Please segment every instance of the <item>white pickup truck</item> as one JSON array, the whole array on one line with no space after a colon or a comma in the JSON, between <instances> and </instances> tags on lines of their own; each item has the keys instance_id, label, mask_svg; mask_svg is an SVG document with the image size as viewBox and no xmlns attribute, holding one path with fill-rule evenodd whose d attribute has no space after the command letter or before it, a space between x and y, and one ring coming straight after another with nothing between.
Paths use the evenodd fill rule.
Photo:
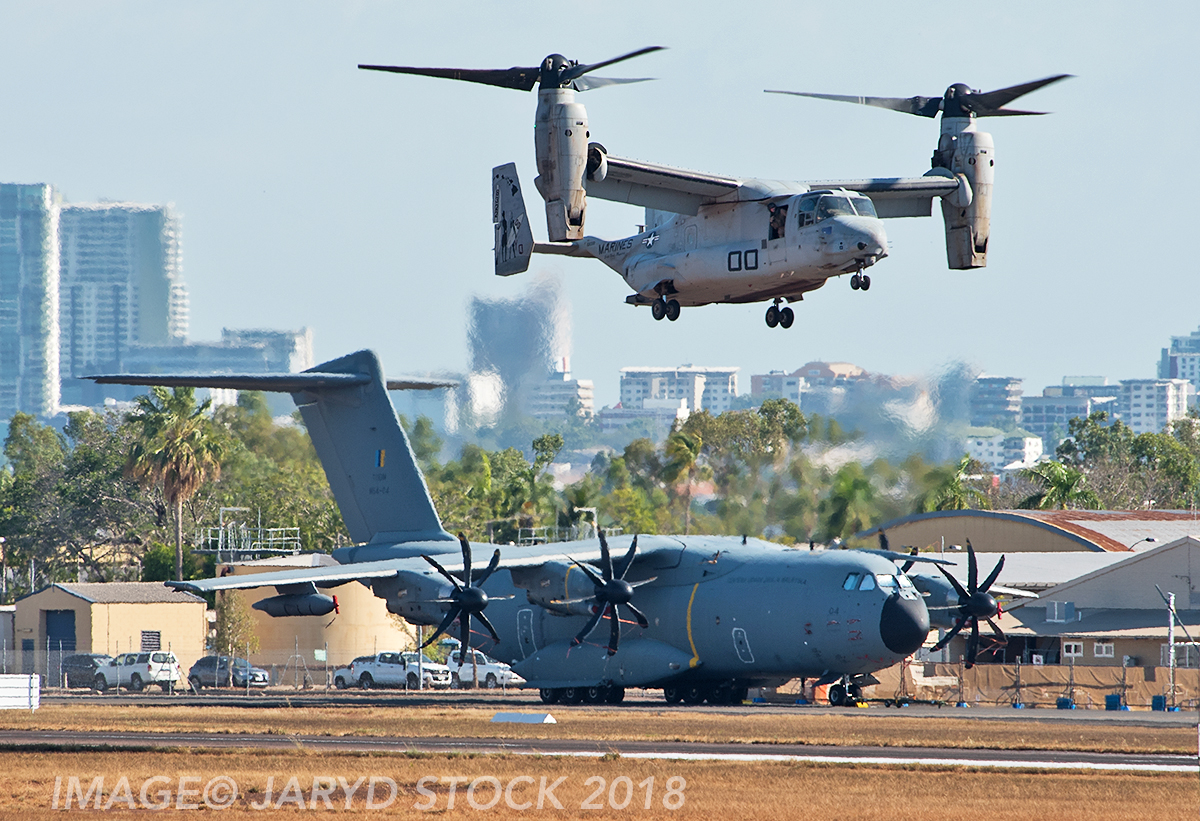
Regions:
<instances>
[{"instance_id":1,"label":"white pickup truck","mask_svg":"<svg viewBox=\"0 0 1200 821\"><path fill-rule=\"evenodd\" d=\"M361 658L352 662L349 668L351 679L362 689L367 690L379 687L396 687L414 690L418 688L418 666L416 654L388 652ZM448 688L451 682L449 667L425 659L420 667L424 681L424 688Z\"/></svg>"},{"instance_id":2,"label":"white pickup truck","mask_svg":"<svg viewBox=\"0 0 1200 821\"><path fill-rule=\"evenodd\" d=\"M460 679L469 682L474 674L476 686L483 686L490 689L502 686L510 686L522 684L525 680L514 673L508 665L490 658L478 651L473 651L475 664L472 664L472 657L469 653L464 660L462 667L458 667L459 657L459 649L454 649L448 659L448 665L452 671L452 686L460 687Z\"/></svg>"},{"instance_id":3,"label":"white pickup truck","mask_svg":"<svg viewBox=\"0 0 1200 821\"><path fill-rule=\"evenodd\" d=\"M147 685L156 684L165 692L175 686L179 686L183 679L182 672L178 660L173 652L156 651L152 652L122 654L97 668L93 683L93 688L102 692L111 687L124 687L133 692L141 692Z\"/></svg>"}]
</instances>

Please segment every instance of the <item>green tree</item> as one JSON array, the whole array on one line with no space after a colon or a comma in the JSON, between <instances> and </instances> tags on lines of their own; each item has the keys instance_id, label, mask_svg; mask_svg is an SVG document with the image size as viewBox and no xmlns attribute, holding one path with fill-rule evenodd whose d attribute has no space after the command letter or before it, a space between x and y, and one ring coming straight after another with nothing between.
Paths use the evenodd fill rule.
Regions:
<instances>
[{"instance_id":1,"label":"green tree","mask_svg":"<svg viewBox=\"0 0 1200 821\"><path fill-rule=\"evenodd\" d=\"M252 653L259 649L259 641L255 631L255 619L239 590L218 592L216 601L214 650L219 654L235 655L248 651Z\"/></svg>"},{"instance_id":2,"label":"green tree","mask_svg":"<svg viewBox=\"0 0 1200 821\"><path fill-rule=\"evenodd\" d=\"M877 491L862 466L856 462L851 462L840 468L833 476L828 496L820 504L822 519L822 535L825 540L843 539L876 523L880 518L876 504Z\"/></svg>"},{"instance_id":3,"label":"green tree","mask_svg":"<svg viewBox=\"0 0 1200 821\"><path fill-rule=\"evenodd\" d=\"M144 484L160 485L165 499L173 512L174 520L176 580L183 580L183 506L208 479L219 475L223 444L213 433L211 423L205 415L211 404L211 399L196 406L193 388L175 388L171 391L156 385L149 394L137 397L135 410L127 417L139 433L129 449L128 465L131 475Z\"/></svg>"},{"instance_id":4,"label":"green tree","mask_svg":"<svg viewBox=\"0 0 1200 821\"><path fill-rule=\"evenodd\" d=\"M1041 488L1020 504L1023 509L1098 509L1101 505L1099 497L1086 486L1086 477L1079 469L1054 461L1046 461L1020 471L1021 475Z\"/></svg>"},{"instance_id":5,"label":"green tree","mask_svg":"<svg viewBox=\"0 0 1200 821\"><path fill-rule=\"evenodd\" d=\"M919 513L942 511L976 509L987 509L990 505L988 495L972 483L969 477L982 472L982 466L965 454L953 469L943 468L934 468L927 479L932 479L936 484L918 498L916 509Z\"/></svg>"},{"instance_id":6,"label":"green tree","mask_svg":"<svg viewBox=\"0 0 1200 821\"><path fill-rule=\"evenodd\" d=\"M692 489L695 481L701 481L711 475L711 470L699 462L704 442L699 435L676 431L669 436L665 445L666 464L662 467L662 477L665 482L676 487L677 494L679 485L683 488L681 495L684 503L684 533L689 535L691 527Z\"/></svg>"}]
</instances>

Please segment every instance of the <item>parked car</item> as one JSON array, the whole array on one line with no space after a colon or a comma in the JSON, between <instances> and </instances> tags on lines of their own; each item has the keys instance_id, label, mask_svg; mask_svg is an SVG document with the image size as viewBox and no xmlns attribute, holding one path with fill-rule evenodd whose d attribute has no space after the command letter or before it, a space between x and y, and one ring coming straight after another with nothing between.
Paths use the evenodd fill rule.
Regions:
<instances>
[{"instance_id":1,"label":"parked car","mask_svg":"<svg viewBox=\"0 0 1200 821\"><path fill-rule=\"evenodd\" d=\"M173 652L167 651L121 654L97 668L93 681L94 690L104 691L111 687L124 687L134 692L140 692L149 684L157 684L164 691L168 691L172 686L180 684L183 679L180 664Z\"/></svg>"},{"instance_id":2,"label":"parked car","mask_svg":"<svg viewBox=\"0 0 1200 821\"><path fill-rule=\"evenodd\" d=\"M204 687L224 687L245 688L248 683L250 687L265 688L269 683L269 673L264 669L251 665L247 660L234 657L213 655L200 658L189 671L188 682L197 692Z\"/></svg>"},{"instance_id":3,"label":"parked car","mask_svg":"<svg viewBox=\"0 0 1200 821\"><path fill-rule=\"evenodd\" d=\"M92 687L96 679L97 670L112 661L112 656L105 654L78 654L64 658L62 664L62 670L67 688Z\"/></svg>"},{"instance_id":4,"label":"parked car","mask_svg":"<svg viewBox=\"0 0 1200 821\"><path fill-rule=\"evenodd\" d=\"M363 669L361 665L374 659L374 656L362 656L354 659L351 663L345 667L339 668L334 672L333 682L336 689L341 690L351 687L358 686L358 681L354 673L354 664L360 665L359 670Z\"/></svg>"},{"instance_id":5,"label":"parked car","mask_svg":"<svg viewBox=\"0 0 1200 821\"><path fill-rule=\"evenodd\" d=\"M490 658L481 652L474 650L474 665L470 653L466 656L462 666L458 667L459 657L459 650L452 651L448 659L448 665L451 669L452 686L460 686L460 679L470 682L474 674L476 686L482 686L491 689L501 686L510 686L524 683L524 679L514 673L508 665Z\"/></svg>"},{"instance_id":6,"label":"parked car","mask_svg":"<svg viewBox=\"0 0 1200 821\"><path fill-rule=\"evenodd\" d=\"M351 678L361 689L367 690L377 687L401 687L414 690L418 688L418 653L401 653L389 652L365 657L352 662L349 669ZM420 666L425 688L446 688L450 686L450 668L423 658Z\"/></svg>"}]
</instances>

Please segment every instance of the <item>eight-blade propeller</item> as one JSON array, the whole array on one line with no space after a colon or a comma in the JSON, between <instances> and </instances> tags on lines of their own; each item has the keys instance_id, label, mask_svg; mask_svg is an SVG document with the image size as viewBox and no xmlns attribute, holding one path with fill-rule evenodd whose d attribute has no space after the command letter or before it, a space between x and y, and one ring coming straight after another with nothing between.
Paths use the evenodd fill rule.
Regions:
<instances>
[{"instance_id":1,"label":"eight-blade propeller","mask_svg":"<svg viewBox=\"0 0 1200 821\"><path fill-rule=\"evenodd\" d=\"M635 534L629 550L615 571L611 555L602 529L599 534L602 557L601 566L602 576L598 576L591 568L577 561L571 560L594 584L594 596L560 602L565 604L589 601L596 602L595 612L581 631L572 639L571 646L581 645L606 614L610 620L610 639L607 651L608 655L614 655L618 650L620 634L620 608L627 608L644 630L650 625L646 616L631 603L634 589L655 580L655 576L632 584L624 580L637 552L637 538Z\"/></svg>"},{"instance_id":2,"label":"eight-blade propeller","mask_svg":"<svg viewBox=\"0 0 1200 821\"><path fill-rule=\"evenodd\" d=\"M1039 115L1047 112L1006 109L1005 105L1029 93L1074 75L1061 74L1018 85L987 92L974 90L962 83L951 85L941 97L927 97L917 96L906 98L837 95L768 89L765 93L774 93L853 103L883 108L930 118L936 117L939 112L949 117L971 117Z\"/></svg>"},{"instance_id":3,"label":"eight-blade propeller","mask_svg":"<svg viewBox=\"0 0 1200 821\"><path fill-rule=\"evenodd\" d=\"M453 590L448 598L436 600L436 603L451 604L450 610L433 635L421 645L422 649L431 644L450 627L456 618L460 620L460 641L459 665L461 669L470 647L471 617L475 617L489 632L496 643L500 643L500 637L483 612L490 600L482 586L500 564L500 550L495 550L488 566L476 580L472 575L472 551L464 534L460 533L458 537L461 545L464 565L462 583L428 555L422 557L453 585Z\"/></svg>"},{"instance_id":4,"label":"eight-blade propeller","mask_svg":"<svg viewBox=\"0 0 1200 821\"><path fill-rule=\"evenodd\" d=\"M976 659L980 642L979 620L983 619L990 625L998 641L1007 642L1006 636L992 618L1000 614L1000 607L996 599L987 592L1003 568L1004 560L1003 555L981 585L977 583L978 578L976 557L971 543L967 539L968 559L968 581L966 589L940 565L936 565L959 595L958 610L958 621L945 637L934 646L933 651L942 649L966 626L970 623L971 633L967 641L966 667L971 669Z\"/></svg>"},{"instance_id":5,"label":"eight-blade propeller","mask_svg":"<svg viewBox=\"0 0 1200 821\"><path fill-rule=\"evenodd\" d=\"M539 85L550 88L572 88L578 92L609 85L646 81L651 78L614 79L608 78L586 78L585 75L597 69L664 48L655 46L641 49L617 57L591 64L582 64L577 61L569 60L560 54L550 54L537 67L514 67L506 69L479 69L435 68L369 65L359 64L358 69L444 78L528 91Z\"/></svg>"}]
</instances>

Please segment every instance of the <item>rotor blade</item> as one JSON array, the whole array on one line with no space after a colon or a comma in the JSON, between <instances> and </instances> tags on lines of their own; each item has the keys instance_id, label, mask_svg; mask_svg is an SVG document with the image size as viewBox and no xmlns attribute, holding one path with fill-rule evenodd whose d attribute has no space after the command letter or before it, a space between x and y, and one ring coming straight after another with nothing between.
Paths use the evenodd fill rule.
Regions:
<instances>
[{"instance_id":1,"label":"rotor blade","mask_svg":"<svg viewBox=\"0 0 1200 821\"><path fill-rule=\"evenodd\" d=\"M596 587L604 587L604 580L597 576L594 571L576 560L571 559L572 562L582 570L585 574L593 583Z\"/></svg>"},{"instance_id":2,"label":"rotor blade","mask_svg":"<svg viewBox=\"0 0 1200 821\"><path fill-rule=\"evenodd\" d=\"M949 643L965 625L967 620L964 616L955 625L932 649L932 651L938 651L946 647Z\"/></svg>"},{"instance_id":3,"label":"rotor blade","mask_svg":"<svg viewBox=\"0 0 1200 821\"><path fill-rule=\"evenodd\" d=\"M654 581L658 578L655 576L630 584L631 588L636 588Z\"/></svg>"},{"instance_id":4,"label":"rotor blade","mask_svg":"<svg viewBox=\"0 0 1200 821\"><path fill-rule=\"evenodd\" d=\"M1004 556L1001 557L991 572L985 579L978 592L987 592L991 586L995 581L1003 568L1005 560Z\"/></svg>"},{"instance_id":5,"label":"rotor blade","mask_svg":"<svg viewBox=\"0 0 1200 821\"><path fill-rule=\"evenodd\" d=\"M995 622L993 619L989 618L987 622L996 635L996 637L1000 642L1007 643L1007 637L1001 629Z\"/></svg>"},{"instance_id":6,"label":"rotor blade","mask_svg":"<svg viewBox=\"0 0 1200 821\"><path fill-rule=\"evenodd\" d=\"M540 67L514 67L507 69L478 69L434 68L370 65L359 64L358 69L451 79L527 91L532 90L540 75Z\"/></svg>"},{"instance_id":7,"label":"rotor blade","mask_svg":"<svg viewBox=\"0 0 1200 821\"><path fill-rule=\"evenodd\" d=\"M1030 82L982 93L972 93L968 98L970 106L977 116L1004 116L1042 114L1046 112L1037 112L1010 110L1003 109L1003 106L1027 94L1074 75L1061 74Z\"/></svg>"},{"instance_id":8,"label":"rotor blade","mask_svg":"<svg viewBox=\"0 0 1200 821\"><path fill-rule=\"evenodd\" d=\"M442 635L458 616L460 612L461 608L453 606L435 632L428 640L423 643L419 649L423 649L431 644L441 635Z\"/></svg>"},{"instance_id":9,"label":"rotor blade","mask_svg":"<svg viewBox=\"0 0 1200 821\"><path fill-rule=\"evenodd\" d=\"M580 92L608 86L649 81L657 79L645 77L641 78L612 78L590 77L581 77L572 81L570 85L575 90Z\"/></svg>"},{"instance_id":10,"label":"rotor blade","mask_svg":"<svg viewBox=\"0 0 1200 821\"><path fill-rule=\"evenodd\" d=\"M612 605L609 615L610 625L610 639L607 651L608 655L614 655L619 647L620 631L620 623L618 609L617 605Z\"/></svg>"},{"instance_id":11,"label":"rotor blade","mask_svg":"<svg viewBox=\"0 0 1200 821\"><path fill-rule=\"evenodd\" d=\"M967 643L967 653L965 661L965 667L970 668L974 665L978 651L979 639L979 632L978 619L971 617L971 633Z\"/></svg>"},{"instance_id":12,"label":"rotor blade","mask_svg":"<svg viewBox=\"0 0 1200 821\"><path fill-rule=\"evenodd\" d=\"M593 595L572 599L560 600L556 599L552 600L552 604L563 605L569 605L586 602L593 602L599 604L599 600Z\"/></svg>"},{"instance_id":13,"label":"rotor blade","mask_svg":"<svg viewBox=\"0 0 1200 821\"><path fill-rule=\"evenodd\" d=\"M601 551L601 569L605 582L613 580L613 564L611 554L605 537L602 530L599 533L599 540Z\"/></svg>"},{"instance_id":14,"label":"rotor blade","mask_svg":"<svg viewBox=\"0 0 1200 821\"><path fill-rule=\"evenodd\" d=\"M501 638L493 626L483 612L478 612L474 616L479 619L480 623L488 630L496 644L501 643Z\"/></svg>"},{"instance_id":15,"label":"rotor blade","mask_svg":"<svg viewBox=\"0 0 1200 821\"><path fill-rule=\"evenodd\" d=\"M475 582L475 586L481 587L497 568L500 561L500 550L496 549L486 569Z\"/></svg>"},{"instance_id":16,"label":"rotor blade","mask_svg":"<svg viewBox=\"0 0 1200 821\"><path fill-rule=\"evenodd\" d=\"M968 552L968 577L967 590L972 594L977 591L978 575L977 562L975 552L968 538L966 541Z\"/></svg>"},{"instance_id":17,"label":"rotor blade","mask_svg":"<svg viewBox=\"0 0 1200 821\"><path fill-rule=\"evenodd\" d=\"M882 529L878 531L878 538L881 550L886 551L890 550L889 542L885 533Z\"/></svg>"},{"instance_id":18,"label":"rotor blade","mask_svg":"<svg viewBox=\"0 0 1200 821\"><path fill-rule=\"evenodd\" d=\"M903 563L901 567L901 572L905 574L911 569L915 562L910 560ZM914 546L910 551L910 555L916 557L919 551L918 547Z\"/></svg>"},{"instance_id":19,"label":"rotor blade","mask_svg":"<svg viewBox=\"0 0 1200 821\"><path fill-rule=\"evenodd\" d=\"M572 640L572 646L582 644L588 635L593 631L600 620L604 615L607 608L601 605L596 611L589 620L585 626Z\"/></svg>"},{"instance_id":20,"label":"rotor blade","mask_svg":"<svg viewBox=\"0 0 1200 821\"><path fill-rule=\"evenodd\" d=\"M577 65L566 69L561 75L561 79L564 83L578 78L592 71L645 54L664 49L660 46L653 46L634 51L620 56L596 63L584 65Z\"/></svg>"},{"instance_id":21,"label":"rotor blade","mask_svg":"<svg viewBox=\"0 0 1200 821\"><path fill-rule=\"evenodd\" d=\"M460 641L459 664L461 670L466 653L471 649L470 640L470 614L465 611L460 619Z\"/></svg>"},{"instance_id":22,"label":"rotor blade","mask_svg":"<svg viewBox=\"0 0 1200 821\"><path fill-rule=\"evenodd\" d=\"M630 548L621 562L618 568L616 578L623 579L628 571L637 553L637 534L633 538Z\"/></svg>"},{"instance_id":23,"label":"rotor blade","mask_svg":"<svg viewBox=\"0 0 1200 821\"><path fill-rule=\"evenodd\" d=\"M960 601L965 601L970 598L970 596L957 579L952 576L940 565L935 565L951 584L960 597Z\"/></svg>"},{"instance_id":24,"label":"rotor blade","mask_svg":"<svg viewBox=\"0 0 1200 821\"><path fill-rule=\"evenodd\" d=\"M457 578L448 573L437 561L426 555L421 557L434 567L437 571L451 582L456 590L461 588L462 586Z\"/></svg>"},{"instance_id":25,"label":"rotor blade","mask_svg":"<svg viewBox=\"0 0 1200 821\"><path fill-rule=\"evenodd\" d=\"M766 93L773 93L852 103L882 108L931 118L936 117L941 107L941 97L926 97L918 96L907 98L851 96L800 92L781 90L766 90Z\"/></svg>"},{"instance_id":26,"label":"rotor blade","mask_svg":"<svg viewBox=\"0 0 1200 821\"><path fill-rule=\"evenodd\" d=\"M630 603L625 603L623 606L627 607L634 615L640 627L646 630L649 626L649 622L646 616L637 608Z\"/></svg>"},{"instance_id":27,"label":"rotor blade","mask_svg":"<svg viewBox=\"0 0 1200 821\"><path fill-rule=\"evenodd\" d=\"M458 535L463 557L464 569L464 577L465 585L469 587L472 586L472 552L469 544L464 534L461 531Z\"/></svg>"}]
</instances>

